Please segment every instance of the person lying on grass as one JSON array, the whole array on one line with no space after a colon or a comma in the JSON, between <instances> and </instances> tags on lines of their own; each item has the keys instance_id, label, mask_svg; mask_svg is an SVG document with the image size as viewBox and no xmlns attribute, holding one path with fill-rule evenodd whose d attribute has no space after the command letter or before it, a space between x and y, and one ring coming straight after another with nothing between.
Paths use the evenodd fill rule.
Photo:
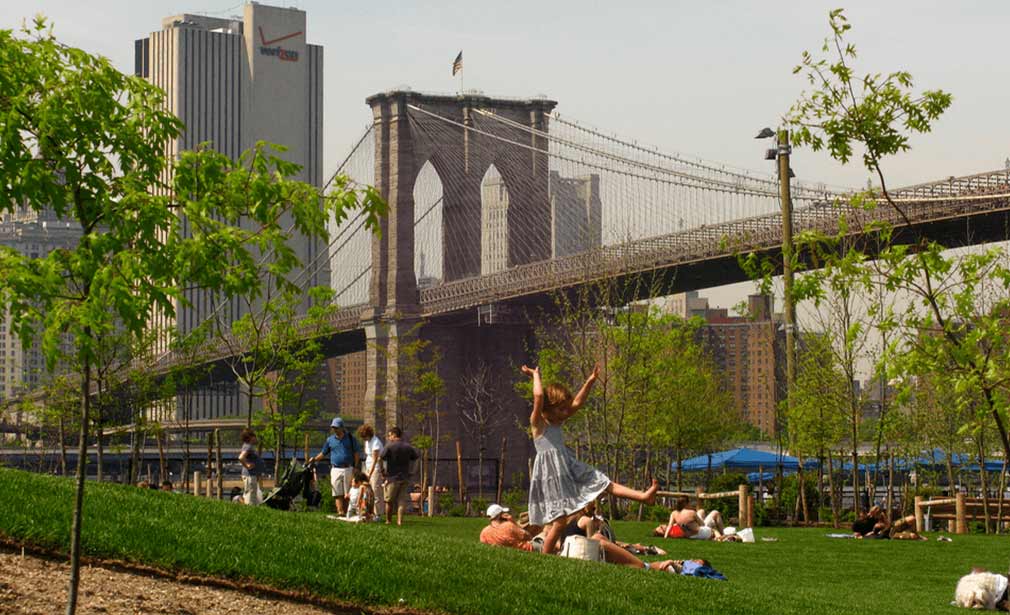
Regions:
<instances>
[{"instance_id":1,"label":"person lying on grass","mask_svg":"<svg viewBox=\"0 0 1010 615\"><path fill-rule=\"evenodd\" d=\"M956 587L954 605L975 610L1010 611L1010 597L1008 593L1010 589L1010 581L1007 576L993 573L981 568L975 567L971 572L960 579Z\"/></svg>"},{"instance_id":2,"label":"person lying on grass","mask_svg":"<svg viewBox=\"0 0 1010 615\"><path fill-rule=\"evenodd\" d=\"M882 539L905 540L916 540L923 541L928 539L915 532L915 516L911 515L902 518L892 524L888 514L879 506L874 505L867 513L861 513L853 524L854 537L858 539Z\"/></svg>"},{"instance_id":3,"label":"person lying on grass","mask_svg":"<svg viewBox=\"0 0 1010 615\"><path fill-rule=\"evenodd\" d=\"M681 496L676 500L667 525L658 526L654 531L654 535L661 536L665 538L707 540L718 539L722 538L723 522L720 511L714 510L706 513L705 509L695 509L690 503L687 497Z\"/></svg>"},{"instance_id":4,"label":"person lying on grass","mask_svg":"<svg viewBox=\"0 0 1010 615\"><path fill-rule=\"evenodd\" d=\"M563 529L561 538L558 542L560 547L569 536L580 536L590 538L598 541L604 554L604 561L614 564L634 568L663 570L669 568L672 564L672 560L668 560L651 564L643 561L633 555L626 549L618 545L607 536L601 529L601 525L595 514L595 502L592 502L582 510L568 517L568 522Z\"/></svg>"},{"instance_id":5,"label":"person lying on grass","mask_svg":"<svg viewBox=\"0 0 1010 615\"><path fill-rule=\"evenodd\" d=\"M574 397L567 388L558 384L543 385L539 368L522 367L522 372L532 378L533 405L530 420L531 435L537 452L531 474L529 497L530 523L547 527L544 552L553 553L568 516L577 512L606 492L618 497L652 504L659 484L655 479L646 491L638 491L612 481L597 469L577 459L564 443L563 424L583 406L601 370L598 364Z\"/></svg>"},{"instance_id":6,"label":"person lying on grass","mask_svg":"<svg viewBox=\"0 0 1010 615\"><path fill-rule=\"evenodd\" d=\"M587 533L590 537L609 542L624 549L633 555L665 555L666 551L653 545L646 545L638 543L630 543L618 541L614 532L606 518L599 514L597 502L593 501L588 504L576 517L574 522ZM568 530L572 522L571 520L564 533L565 538L572 533Z\"/></svg>"},{"instance_id":7,"label":"person lying on grass","mask_svg":"<svg viewBox=\"0 0 1010 615\"><path fill-rule=\"evenodd\" d=\"M480 543L532 552L544 552L544 533L533 536L514 520L509 509L493 503L486 511L490 523L480 532ZM652 563L643 562L624 549L609 541L597 532L592 537L598 540L605 554L605 561L618 565L641 569L663 570L672 569L673 561L669 560ZM581 512L572 515L566 528L567 535L586 535L587 531L596 529L590 526L590 517ZM579 526L579 519L583 520L583 527Z\"/></svg>"}]
</instances>

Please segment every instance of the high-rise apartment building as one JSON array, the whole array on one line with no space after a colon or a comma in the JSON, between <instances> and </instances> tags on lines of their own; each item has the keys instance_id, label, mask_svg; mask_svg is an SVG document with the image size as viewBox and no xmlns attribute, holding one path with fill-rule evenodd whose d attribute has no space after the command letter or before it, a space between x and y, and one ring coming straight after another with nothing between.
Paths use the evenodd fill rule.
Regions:
<instances>
[{"instance_id":1,"label":"high-rise apartment building","mask_svg":"<svg viewBox=\"0 0 1010 615\"><path fill-rule=\"evenodd\" d=\"M322 187L323 76L323 48L307 43L306 12L254 3L245 4L242 19L225 19L185 13L164 18L160 29L135 42L135 73L166 91L166 107L183 121L185 127L180 137L168 145L170 157L205 143L234 159L261 139L288 148L281 156L302 166L298 179ZM163 319L157 326L186 334L213 316L227 323L240 317L243 311L238 301L220 304L212 294L201 291L189 291L190 307L178 307L174 320ZM327 243L297 235L290 241L305 267L294 274L305 287L330 285ZM234 387L219 387L216 392L207 391L193 406L192 420L237 415L243 405Z\"/></svg>"},{"instance_id":2,"label":"high-rise apartment building","mask_svg":"<svg viewBox=\"0 0 1010 615\"><path fill-rule=\"evenodd\" d=\"M773 313L771 296L753 295L748 297L748 316L729 316L726 309L710 309L707 300L694 292L671 296L665 303L665 309L683 318L700 317L707 321L701 331L702 341L712 354L718 369L724 374L726 385L733 395L739 416L768 436L776 433L776 407L784 395L784 331L780 329L781 317Z\"/></svg>"},{"instance_id":3,"label":"high-rise apartment building","mask_svg":"<svg viewBox=\"0 0 1010 615\"><path fill-rule=\"evenodd\" d=\"M81 230L77 224L59 219L52 210L36 211L26 207L20 207L6 213L0 213L0 245L13 249L25 256L32 258L43 258L56 249L74 249L80 240ZM0 402L32 390L44 381L46 371L44 358L41 352L41 339L34 340L26 350L19 337L11 332L8 315L0 312Z\"/></svg>"}]
</instances>

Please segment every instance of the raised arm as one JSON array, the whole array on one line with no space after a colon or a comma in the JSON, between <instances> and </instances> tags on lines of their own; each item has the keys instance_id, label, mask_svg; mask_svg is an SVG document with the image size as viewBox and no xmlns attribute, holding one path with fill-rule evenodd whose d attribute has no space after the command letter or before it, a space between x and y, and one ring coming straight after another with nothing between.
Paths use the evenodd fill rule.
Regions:
<instances>
[{"instance_id":1,"label":"raised arm","mask_svg":"<svg viewBox=\"0 0 1010 615\"><path fill-rule=\"evenodd\" d=\"M599 378L600 365L596 364L593 371L587 379L572 401L569 416L575 413L583 405L595 382Z\"/></svg>"},{"instance_id":2,"label":"raised arm","mask_svg":"<svg viewBox=\"0 0 1010 615\"><path fill-rule=\"evenodd\" d=\"M522 372L532 377L533 381L533 406L530 418L530 425L535 430L539 430L546 422L543 416L544 392L539 367L532 369L524 365L522 368Z\"/></svg>"}]
</instances>

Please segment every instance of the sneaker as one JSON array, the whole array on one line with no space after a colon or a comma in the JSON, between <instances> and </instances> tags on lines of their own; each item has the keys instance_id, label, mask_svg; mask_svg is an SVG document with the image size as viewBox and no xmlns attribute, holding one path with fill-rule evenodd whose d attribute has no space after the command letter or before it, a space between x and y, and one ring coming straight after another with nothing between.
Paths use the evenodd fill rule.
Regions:
<instances>
[{"instance_id":1,"label":"sneaker","mask_svg":"<svg viewBox=\"0 0 1010 615\"><path fill-rule=\"evenodd\" d=\"M943 535L937 537L937 541L940 542L953 542L951 538Z\"/></svg>"}]
</instances>

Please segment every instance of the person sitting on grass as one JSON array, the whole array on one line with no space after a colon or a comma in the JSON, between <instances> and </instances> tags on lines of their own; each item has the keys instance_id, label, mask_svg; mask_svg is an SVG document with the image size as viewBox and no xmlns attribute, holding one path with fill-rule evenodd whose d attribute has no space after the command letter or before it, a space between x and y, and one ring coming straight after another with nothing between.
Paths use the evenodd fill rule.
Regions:
<instances>
[{"instance_id":1,"label":"person sitting on grass","mask_svg":"<svg viewBox=\"0 0 1010 615\"><path fill-rule=\"evenodd\" d=\"M956 587L954 605L964 608L979 610L1002 611L1010 611L1010 597L1008 593L1010 589L1010 581L1007 576L993 573L981 568L975 567L971 572L960 579Z\"/></svg>"},{"instance_id":2,"label":"person sitting on grass","mask_svg":"<svg viewBox=\"0 0 1010 615\"><path fill-rule=\"evenodd\" d=\"M542 542L533 543L532 536L513 519L510 509L496 504L491 504L485 513L489 519L489 524L482 529L479 539L481 543L493 546L498 546L518 549L524 551L535 551L539 552L542 547Z\"/></svg>"},{"instance_id":3,"label":"person sitting on grass","mask_svg":"<svg viewBox=\"0 0 1010 615\"><path fill-rule=\"evenodd\" d=\"M668 524L659 526L654 531L654 535L661 536L665 538L707 540L718 539L722 537L723 523L720 511L714 510L706 513L705 509L695 509L690 503L687 497L683 496L677 498L674 509L671 513Z\"/></svg>"},{"instance_id":4,"label":"person sitting on grass","mask_svg":"<svg viewBox=\"0 0 1010 615\"><path fill-rule=\"evenodd\" d=\"M875 505L870 508L868 512L860 512L852 527L855 539L885 539L890 538L890 520L880 506Z\"/></svg>"},{"instance_id":5,"label":"person sitting on grass","mask_svg":"<svg viewBox=\"0 0 1010 615\"><path fill-rule=\"evenodd\" d=\"M162 481L160 489L169 493L173 492L173 483L169 480Z\"/></svg>"},{"instance_id":6,"label":"person sitting on grass","mask_svg":"<svg viewBox=\"0 0 1010 615\"><path fill-rule=\"evenodd\" d=\"M360 471L355 471L351 480L351 487L348 493L348 507L346 515L339 516L333 515L328 518L355 523L371 521L371 507L374 494L369 483L367 475Z\"/></svg>"}]
</instances>

